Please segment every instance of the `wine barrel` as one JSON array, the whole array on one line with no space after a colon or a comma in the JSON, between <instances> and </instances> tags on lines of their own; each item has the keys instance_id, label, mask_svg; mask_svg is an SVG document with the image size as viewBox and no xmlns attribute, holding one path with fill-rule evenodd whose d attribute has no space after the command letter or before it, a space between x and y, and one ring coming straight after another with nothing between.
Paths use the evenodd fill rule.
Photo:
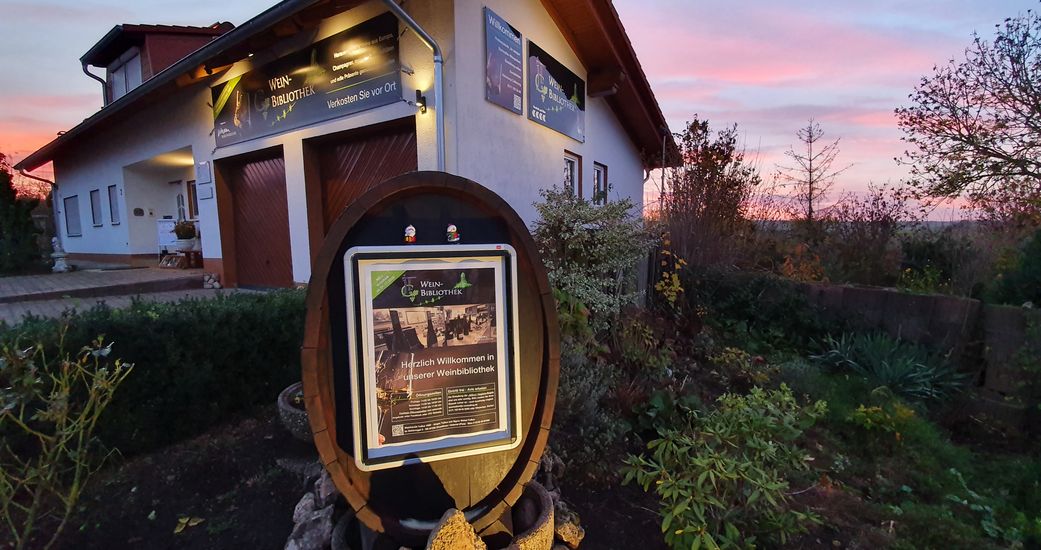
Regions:
<instances>
[{"instance_id":1,"label":"wine barrel","mask_svg":"<svg viewBox=\"0 0 1041 550\"><path fill-rule=\"evenodd\" d=\"M307 413L320 459L361 522L385 538L402 545L422 544L447 508L462 510L478 532L508 531L510 507L519 499L525 483L533 477L549 436L559 375L559 330L553 296L543 264L527 227L509 204L492 191L468 179L439 172L412 172L388 180L363 194L345 210L330 229L314 261L307 297L306 327L302 352L302 377ZM401 246L405 227L412 224L418 231L417 244L443 244L448 224L456 224L465 244L508 244L516 250L518 297L516 330L520 340L515 363L520 387L520 445L510 450L408 465L376 471L361 471L351 455L353 438L351 416L347 331L344 253L353 246Z\"/></svg>"}]
</instances>

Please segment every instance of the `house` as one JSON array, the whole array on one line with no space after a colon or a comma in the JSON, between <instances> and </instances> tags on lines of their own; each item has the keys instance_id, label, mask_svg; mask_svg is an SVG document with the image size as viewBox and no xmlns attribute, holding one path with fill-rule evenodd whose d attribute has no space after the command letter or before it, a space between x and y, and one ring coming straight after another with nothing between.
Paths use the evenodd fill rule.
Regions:
<instances>
[{"instance_id":1,"label":"house","mask_svg":"<svg viewBox=\"0 0 1041 550\"><path fill-rule=\"evenodd\" d=\"M312 257L328 228L350 201L381 181L411 170L442 170L475 180L499 193L530 223L539 189L563 182L582 196L598 201L629 197L640 205L646 173L675 144L615 9L608 0L412 0L400 6L391 0L285 0L237 27L222 22L206 27L117 25L81 58L85 73L103 83L105 107L14 166L28 172L53 161L55 219L64 248L71 257L109 261L155 261L175 220L197 221L205 270L220 274L226 286L288 286L309 280Z\"/></svg>"}]
</instances>

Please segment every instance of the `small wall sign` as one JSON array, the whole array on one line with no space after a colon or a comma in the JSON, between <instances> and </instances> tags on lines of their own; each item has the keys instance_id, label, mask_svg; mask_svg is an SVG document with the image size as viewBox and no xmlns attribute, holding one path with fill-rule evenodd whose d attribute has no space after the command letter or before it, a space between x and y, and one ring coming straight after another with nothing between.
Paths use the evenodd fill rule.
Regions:
<instances>
[{"instance_id":1,"label":"small wall sign","mask_svg":"<svg viewBox=\"0 0 1041 550\"><path fill-rule=\"evenodd\" d=\"M485 44L486 72L485 77L486 99L490 102L505 108L519 115L523 112L523 49L521 33L486 6L483 13L485 24Z\"/></svg>"},{"instance_id":2,"label":"small wall sign","mask_svg":"<svg viewBox=\"0 0 1041 550\"><path fill-rule=\"evenodd\" d=\"M520 443L518 416L520 394L517 376L516 305L516 253L509 245L412 246L384 247L359 246L349 249L344 256L346 303L351 387L354 434L354 458L359 468L366 471L512 449Z\"/></svg>"}]
</instances>

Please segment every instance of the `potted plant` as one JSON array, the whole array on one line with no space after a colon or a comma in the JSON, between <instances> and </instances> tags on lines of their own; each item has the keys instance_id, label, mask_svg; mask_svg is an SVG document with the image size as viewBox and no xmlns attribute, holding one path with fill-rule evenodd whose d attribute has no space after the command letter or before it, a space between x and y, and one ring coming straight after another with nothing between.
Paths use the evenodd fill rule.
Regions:
<instances>
[{"instance_id":1,"label":"potted plant","mask_svg":"<svg viewBox=\"0 0 1041 550\"><path fill-rule=\"evenodd\" d=\"M179 251L188 251L194 248L197 231L194 222L187 220L181 220L175 224L172 231L177 238L175 248Z\"/></svg>"}]
</instances>

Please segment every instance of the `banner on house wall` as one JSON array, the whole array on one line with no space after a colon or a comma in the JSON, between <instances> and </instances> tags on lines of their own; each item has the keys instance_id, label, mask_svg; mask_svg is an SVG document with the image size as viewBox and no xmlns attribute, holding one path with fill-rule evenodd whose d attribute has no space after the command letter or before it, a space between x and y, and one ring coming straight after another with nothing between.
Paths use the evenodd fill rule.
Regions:
<instances>
[{"instance_id":1,"label":"banner on house wall","mask_svg":"<svg viewBox=\"0 0 1041 550\"><path fill-rule=\"evenodd\" d=\"M398 25L396 17L388 12L315 43L308 47L266 64L211 88L216 146L220 147L259 137L271 135L326 120L397 102L402 100L399 58Z\"/></svg>"},{"instance_id":2,"label":"banner on house wall","mask_svg":"<svg viewBox=\"0 0 1041 550\"><path fill-rule=\"evenodd\" d=\"M585 139L584 117L585 113L585 82L578 76L535 44L528 40L528 119L555 130L581 142Z\"/></svg>"},{"instance_id":3,"label":"banner on house wall","mask_svg":"<svg viewBox=\"0 0 1041 550\"><path fill-rule=\"evenodd\" d=\"M374 470L403 464L420 457L431 460L509 449L519 443L517 420L519 385L515 379L516 351L513 338L514 252L507 245L458 245L445 249L441 247L354 247L344 255L350 328L352 388L352 405L356 422L355 455L361 468Z\"/></svg>"},{"instance_id":4,"label":"banner on house wall","mask_svg":"<svg viewBox=\"0 0 1041 550\"><path fill-rule=\"evenodd\" d=\"M523 113L523 65L522 36L520 32L487 7L484 7L485 33L485 52L486 62L485 79L486 99L517 114Z\"/></svg>"}]
</instances>

